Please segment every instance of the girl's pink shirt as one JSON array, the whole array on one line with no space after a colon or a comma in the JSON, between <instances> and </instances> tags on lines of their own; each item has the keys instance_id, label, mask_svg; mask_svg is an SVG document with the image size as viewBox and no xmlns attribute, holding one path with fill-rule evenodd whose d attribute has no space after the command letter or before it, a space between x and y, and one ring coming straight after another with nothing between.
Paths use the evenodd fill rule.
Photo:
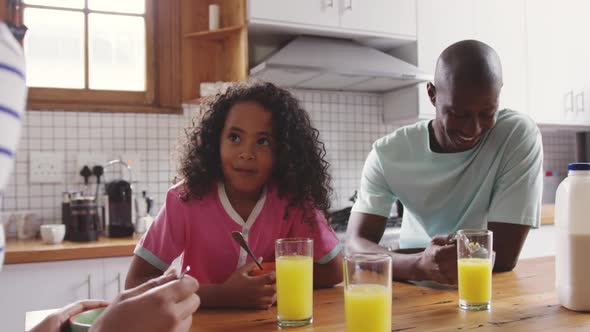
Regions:
<instances>
[{"instance_id":1,"label":"girl's pink shirt","mask_svg":"<svg viewBox=\"0 0 590 332\"><path fill-rule=\"evenodd\" d=\"M257 257L263 257L263 261L274 261L275 241L280 238L297 237L305 237L313 239L314 262L321 264L327 263L341 251L342 247L336 235L319 210L311 211L315 217L312 222L302 222L302 208L291 208L287 219L282 219L288 203L288 199L279 197L275 186L267 186L247 220L243 220L231 205L227 197L223 184L219 184L216 189L200 199L181 200L180 193L182 184L178 184L168 191L165 203L146 234L142 237L135 250L135 254L164 272L176 258L182 255L182 270L189 264L191 268L189 274L203 284L212 284L223 283L237 269L250 260L243 249L238 246L231 236L232 231L242 231L251 249Z\"/></svg>"}]
</instances>

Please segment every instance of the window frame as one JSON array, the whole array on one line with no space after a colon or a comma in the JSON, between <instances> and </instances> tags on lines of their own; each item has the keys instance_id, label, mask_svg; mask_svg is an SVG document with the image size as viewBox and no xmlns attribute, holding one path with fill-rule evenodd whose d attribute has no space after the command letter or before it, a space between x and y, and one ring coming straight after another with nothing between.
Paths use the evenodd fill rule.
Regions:
<instances>
[{"instance_id":1,"label":"window frame","mask_svg":"<svg viewBox=\"0 0 590 332\"><path fill-rule=\"evenodd\" d=\"M88 0L84 0L86 6L82 9L77 9L47 6L20 4L20 19L22 23L25 8L55 9L79 12L83 12L85 16L84 24L85 74L85 89L29 87L28 104L28 109L41 110L61 109L66 110L89 111L135 112L178 113L178 109L174 107L162 108L156 104L156 64L155 60L156 46L154 42L156 21L155 16L154 0L145 0L145 14L136 14L118 13L106 11L88 10ZM146 91L138 91L92 90L88 88L89 55L88 50L88 13L113 14L117 15L145 17L146 43Z\"/></svg>"}]
</instances>

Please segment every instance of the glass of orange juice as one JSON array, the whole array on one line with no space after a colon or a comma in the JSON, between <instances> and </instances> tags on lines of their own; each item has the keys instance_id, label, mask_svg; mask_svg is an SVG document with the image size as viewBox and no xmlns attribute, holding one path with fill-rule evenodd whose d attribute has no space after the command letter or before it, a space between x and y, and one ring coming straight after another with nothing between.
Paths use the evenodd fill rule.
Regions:
<instances>
[{"instance_id":1,"label":"glass of orange juice","mask_svg":"<svg viewBox=\"0 0 590 332\"><path fill-rule=\"evenodd\" d=\"M392 289L392 258L385 254L351 254L344 257L344 271L345 287L344 291L345 303L346 332L363 332L367 331L382 332L391 332Z\"/></svg>"},{"instance_id":2,"label":"glass of orange juice","mask_svg":"<svg viewBox=\"0 0 590 332\"><path fill-rule=\"evenodd\" d=\"M488 230L459 230L457 234L458 277L459 301L460 308L468 310L487 310L491 308L493 253L493 233Z\"/></svg>"},{"instance_id":3,"label":"glass of orange juice","mask_svg":"<svg viewBox=\"0 0 590 332\"><path fill-rule=\"evenodd\" d=\"M282 327L297 326L302 326L310 324L313 319L313 240L306 238L286 238L282 239L278 239L275 244L275 263L276 275L277 297L278 325Z\"/></svg>"}]
</instances>

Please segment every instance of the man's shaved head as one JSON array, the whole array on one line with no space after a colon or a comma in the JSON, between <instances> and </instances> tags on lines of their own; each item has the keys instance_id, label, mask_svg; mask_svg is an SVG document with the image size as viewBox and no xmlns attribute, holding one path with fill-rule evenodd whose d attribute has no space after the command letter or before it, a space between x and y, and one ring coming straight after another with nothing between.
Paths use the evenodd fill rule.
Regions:
<instances>
[{"instance_id":1,"label":"man's shaved head","mask_svg":"<svg viewBox=\"0 0 590 332\"><path fill-rule=\"evenodd\" d=\"M436 67L434 82L427 85L428 94L432 103L436 109L436 116L432 125L435 139L431 143L433 150L443 152L459 152L468 150L474 147L495 124L496 114L501 88L503 84L501 63L498 55L490 46L475 40L464 40L451 45L442 52L437 62Z\"/></svg>"},{"instance_id":2,"label":"man's shaved head","mask_svg":"<svg viewBox=\"0 0 590 332\"><path fill-rule=\"evenodd\" d=\"M502 87L502 69L500 59L497 53L491 47L484 43L474 40L464 40L451 45L442 52L437 62L435 74L435 84L438 89L476 87Z\"/></svg>"}]
</instances>

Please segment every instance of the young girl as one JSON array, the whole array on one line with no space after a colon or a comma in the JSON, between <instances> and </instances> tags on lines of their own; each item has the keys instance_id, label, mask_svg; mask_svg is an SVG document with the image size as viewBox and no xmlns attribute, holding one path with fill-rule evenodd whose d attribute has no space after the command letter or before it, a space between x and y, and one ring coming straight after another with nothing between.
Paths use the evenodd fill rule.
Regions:
<instances>
[{"instance_id":1,"label":"young girl","mask_svg":"<svg viewBox=\"0 0 590 332\"><path fill-rule=\"evenodd\" d=\"M325 218L329 205L330 181L323 143L318 140L319 132L313 127L307 114L289 92L270 83L248 82L236 84L207 104L203 118L187 134L188 143L181 159L180 171L183 181L168 191L166 201L153 224L137 245L126 283L128 289L164 272L175 258L183 254L182 265L191 267L190 274L202 284L198 292L204 307L226 307L269 308L276 300L275 273L250 277L249 272L257 267L253 261L247 264L247 255L232 238L232 231L242 231L254 254L266 261L274 261L275 239L290 237L306 237L314 239L314 287L329 287L342 281L341 245Z\"/></svg>"}]
</instances>

